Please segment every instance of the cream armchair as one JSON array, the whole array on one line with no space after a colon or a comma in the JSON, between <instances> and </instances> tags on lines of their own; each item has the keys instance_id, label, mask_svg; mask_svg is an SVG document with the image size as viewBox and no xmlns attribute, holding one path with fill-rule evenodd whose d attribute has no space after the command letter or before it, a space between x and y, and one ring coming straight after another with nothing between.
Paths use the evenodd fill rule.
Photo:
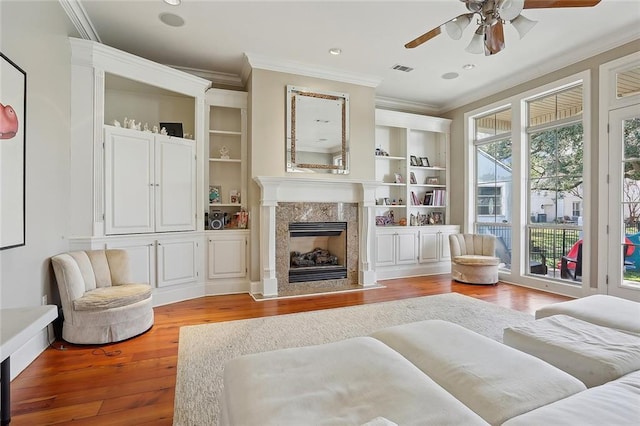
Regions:
<instances>
[{"instance_id":1,"label":"cream armchair","mask_svg":"<svg viewBox=\"0 0 640 426\"><path fill-rule=\"evenodd\" d=\"M450 243L452 278L457 281L474 284L496 284L498 281L498 266L500 262L499 258L495 257L496 239L495 235L463 234L451 234L449 237Z\"/></svg>"},{"instance_id":2,"label":"cream armchair","mask_svg":"<svg viewBox=\"0 0 640 426\"><path fill-rule=\"evenodd\" d=\"M52 257L52 263L60 295L64 319L62 337L68 342L80 344L101 344L119 341L141 334L153 326L154 316L152 307L151 286L147 284L131 283L128 256L125 250L92 250L65 253Z\"/></svg>"}]
</instances>

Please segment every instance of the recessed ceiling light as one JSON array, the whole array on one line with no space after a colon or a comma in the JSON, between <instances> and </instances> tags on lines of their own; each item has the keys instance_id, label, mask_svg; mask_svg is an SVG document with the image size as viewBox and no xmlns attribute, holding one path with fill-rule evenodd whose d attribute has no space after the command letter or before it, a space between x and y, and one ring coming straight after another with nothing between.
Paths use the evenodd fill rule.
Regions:
<instances>
[{"instance_id":1,"label":"recessed ceiling light","mask_svg":"<svg viewBox=\"0 0 640 426\"><path fill-rule=\"evenodd\" d=\"M455 72L449 72L442 75L441 78L449 80L450 79L454 79L460 76L459 75L459 74Z\"/></svg>"},{"instance_id":2,"label":"recessed ceiling light","mask_svg":"<svg viewBox=\"0 0 640 426\"><path fill-rule=\"evenodd\" d=\"M467 64L464 64L462 68L466 70L474 69L476 65L474 64L470 64L471 63Z\"/></svg>"},{"instance_id":3,"label":"recessed ceiling light","mask_svg":"<svg viewBox=\"0 0 640 426\"><path fill-rule=\"evenodd\" d=\"M333 55L340 55L342 53L342 49L338 48L331 48L330 50L329 48L329 53Z\"/></svg>"},{"instance_id":4,"label":"recessed ceiling light","mask_svg":"<svg viewBox=\"0 0 640 426\"><path fill-rule=\"evenodd\" d=\"M170 13L163 13L159 15L159 19L164 23L167 25L174 27L179 27L183 26L185 22L184 19L177 15Z\"/></svg>"},{"instance_id":5,"label":"recessed ceiling light","mask_svg":"<svg viewBox=\"0 0 640 426\"><path fill-rule=\"evenodd\" d=\"M176 6L181 4L181 0L162 0L166 3L173 6Z\"/></svg>"}]
</instances>

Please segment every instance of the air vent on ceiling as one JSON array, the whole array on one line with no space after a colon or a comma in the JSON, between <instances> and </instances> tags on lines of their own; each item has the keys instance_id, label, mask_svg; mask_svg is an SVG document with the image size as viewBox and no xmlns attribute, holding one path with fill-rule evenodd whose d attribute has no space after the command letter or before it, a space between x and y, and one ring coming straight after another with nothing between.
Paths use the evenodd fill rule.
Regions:
<instances>
[{"instance_id":1,"label":"air vent on ceiling","mask_svg":"<svg viewBox=\"0 0 640 426\"><path fill-rule=\"evenodd\" d=\"M397 70L404 72L409 72L413 70L414 68L398 64L397 64L393 66L392 69Z\"/></svg>"}]
</instances>

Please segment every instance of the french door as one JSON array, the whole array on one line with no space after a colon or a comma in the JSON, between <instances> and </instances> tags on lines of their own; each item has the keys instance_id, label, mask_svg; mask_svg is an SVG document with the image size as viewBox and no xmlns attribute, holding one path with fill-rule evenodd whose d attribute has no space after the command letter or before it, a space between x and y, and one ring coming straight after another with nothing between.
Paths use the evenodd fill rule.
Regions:
<instances>
[{"instance_id":1,"label":"french door","mask_svg":"<svg viewBox=\"0 0 640 426\"><path fill-rule=\"evenodd\" d=\"M613 295L633 300L640 301L640 103L609 111L609 151L608 232L607 293Z\"/></svg>"}]
</instances>

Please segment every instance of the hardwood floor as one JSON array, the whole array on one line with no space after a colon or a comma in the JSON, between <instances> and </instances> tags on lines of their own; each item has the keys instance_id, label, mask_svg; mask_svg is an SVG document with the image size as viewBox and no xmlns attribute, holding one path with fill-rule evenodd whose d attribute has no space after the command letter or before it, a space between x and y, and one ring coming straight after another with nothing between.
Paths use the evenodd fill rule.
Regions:
<instances>
[{"instance_id":1,"label":"hardwood floor","mask_svg":"<svg viewBox=\"0 0 640 426\"><path fill-rule=\"evenodd\" d=\"M12 425L74 424L79 425L170 425L172 421L178 347L178 331L181 326L259 317L371 303L453 292L459 293L519 311L534 313L536 309L547 304L569 299L565 297L502 283L495 286L476 286L451 282L449 274L384 281L385 288L356 292L255 302L248 294L205 297L155 308L155 325L147 333L124 342L103 346L79 346L57 341L39 357L12 382Z\"/></svg>"}]
</instances>

